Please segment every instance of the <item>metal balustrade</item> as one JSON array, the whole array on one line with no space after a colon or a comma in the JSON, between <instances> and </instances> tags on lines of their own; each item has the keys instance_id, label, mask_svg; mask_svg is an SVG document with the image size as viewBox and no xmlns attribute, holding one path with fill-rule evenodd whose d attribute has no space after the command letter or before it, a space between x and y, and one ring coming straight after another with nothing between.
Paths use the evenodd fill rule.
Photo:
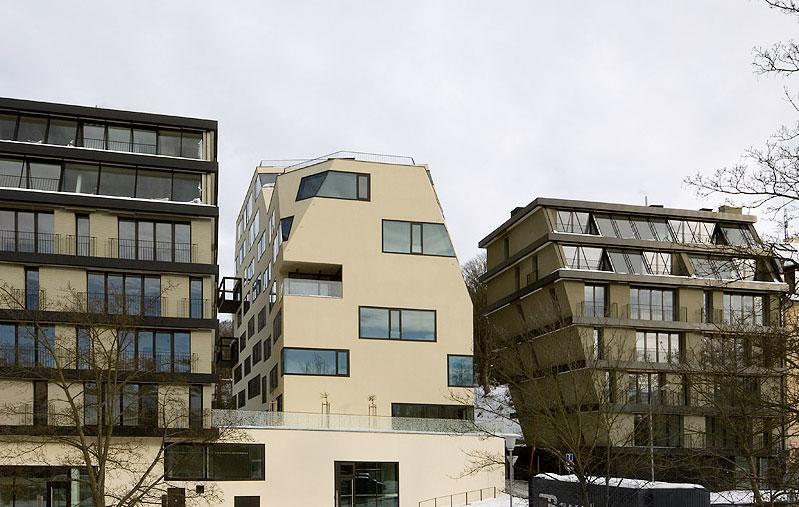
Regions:
<instances>
[{"instance_id":1,"label":"metal balustrade","mask_svg":"<svg viewBox=\"0 0 799 507\"><path fill-rule=\"evenodd\" d=\"M167 307L168 298L160 296L153 296L114 294L95 292L77 292L78 300L85 303L85 308L88 313L107 313L113 315L122 315L156 317L168 316Z\"/></svg>"},{"instance_id":2,"label":"metal balustrade","mask_svg":"<svg viewBox=\"0 0 799 507\"><path fill-rule=\"evenodd\" d=\"M55 192L59 190L59 186L60 182L58 178L37 177L28 175L23 173L21 177L16 175L0 175L0 187L31 189L36 190L51 191Z\"/></svg>"},{"instance_id":3,"label":"metal balustrade","mask_svg":"<svg viewBox=\"0 0 799 507\"><path fill-rule=\"evenodd\" d=\"M190 263L197 259L197 245L192 243L171 242L129 239L111 238L107 241L106 252L107 257L122 259L186 263Z\"/></svg>"},{"instance_id":4,"label":"metal balustrade","mask_svg":"<svg viewBox=\"0 0 799 507\"><path fill-rule=\"evenodd\" d=\"M635 320L679 321L680 322L687 322L687 308L683 306L677 307L663 305L643 304L630 304L626 305L626 313L627 318Z\"/></svg>"},{"instance_id":5,"label":"metal balustrade","mask_svg":"<svg viewBox=\"0 0 799 507\"><path fill-rule=\"evenodd\" d=\"M200 319L212 317L211 310L210 300L206 299L188 298L184 298L179 301L177 316L181 318L196 318Z\"/></svg>"},{"instance_id":6,"label":"metal balustrade","mask_svg":"<svg viewBox=\"0 0 799 507\"><path fill-rule=\"evenodd\" d=\"M139 143L127 141L121 141L97 138L90 138L82 137L82 147L86 148L102 150L117 151L145 154L157 155L157 145L148 143Z\"/></svg>"},{"instance_id":7,"label":"metal balustrade","mask_svg":"<svg viewBox=\"0 0 799 507\"><path fill-rule=\"evenodd\" d=\"M618 307L617 303L606 304L608 303L586 302L579 302L575 308L575 316L579 317L600 318L619 318Z\"/></svg>"},{"instance_id":8,"label":"metal balustrade","mask_svg":"<svg viewBox=\"0 0 799 507\"><path fill-rule=\"evenodd\" d=\"M341 431L420 433L469 434L491 433L496 434L501 433L501 427L497 424L489 422L476 422L468 420L378 416L337 414L262 411L225 410L213 410L213 426L220 427L322 430Z\"/></svg>"},{"instance_id":9,"label":"metal balustrade","mask_svg":"<svg viewBox=\"0 0 799 507\"><path fill-rule=\"evenodd\" d=\"M286 278L283 282L283 291L284 295L312 296L325 297L342 298L342 281L335 281L293 278Z\"/></svg>"},{"instance_id":10,"label":"metal balustrade","mask_svg":"<svg viewBox=\"0 0 799 507\"><path fill-rule=\"evenodd\" d=\"M57 347L53 350L48 350L44 347L1 345L0 350L0 367L29 368L55 368L84 370L93 369L115 369L119 371L133 371L153 373L194 373L199 371L199 357L198 353L131 351L122 351L118 354L111 352L106 355L100 352L93 355L88 351L80 351Z\"/></svg>"},{"instance_id":11,"label":"metal balustrade","mask_svg":"<svg viewBox=\"0 0 799 507\"><path fill-rule=\"evenodd\" d=\"M271 160L261 160L260 166L268 167L266 166L284 167L288 170L293 170L317 164L328 160L337 159L343 159L400 165L415 165L415 161L412 157L396 155L349 151L339 151L326 155L311 159Z\"/></svg>"},{"instance_id":12,"label":"metal balustrade","mask_svg":"<svg viewBox=\"0 0 799 507\"><path fill-rule=\"evenodd\" d=\"M26 291L25 289L7 288L0 292L0 303L4 306L14 309L35 311L47 308L47 300L46 291L42 289L38 291Z\"/></svg>"},{"instance_id":13,"label":"metal balustrade","mask_svg":"<svg viewBox=\"0 0 799 507\"><path fill-rule=\"evenodd\" d=\"M441 496L421 501L418 503L418 507L451 507L467 505L476 502L496 498L497 492L496 487L487 487L482 489L456 493L449 495Z\"/></svg>"}]
</instances>

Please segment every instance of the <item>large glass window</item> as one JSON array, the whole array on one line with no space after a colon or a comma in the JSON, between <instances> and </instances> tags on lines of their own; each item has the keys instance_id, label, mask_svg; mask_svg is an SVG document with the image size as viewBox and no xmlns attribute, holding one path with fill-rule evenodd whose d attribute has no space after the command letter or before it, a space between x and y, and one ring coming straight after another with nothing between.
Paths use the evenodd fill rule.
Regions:
<instances>
[{"instance_id":1,"label":"large glass window","mask_svg":"<svg viewBox=\"0 0 799 507\"><path fill-rule=\"evenodd\" d=\"M34 162L28 162L28 188L37 190L52 191L58 191L61 172L61 165L48 163Z\"/></svg>"},{"instance_id":2,"label":"large glass window","mask_svg":"<svg viewBox=\"0 0 799 507\"><path fill-rule=\"evenodd\" d=\"M584 299L582 316L589 317L604 317L609 316L609 309L606 294L607 287L603 285L584 284Z\"/></svg>"},{"instance_id":3,"label":"large glass window","mask_svg":"<svg viewBox=\"0 0 799 507\"><path fill-rule=\"evenodd\" d=\"M181 135L179 131L165 130L159 130L158 135L158 154L168 156L181 157Z\"/></svg>"},{"instance_id":4,"label":"large glass window","mask_svg":"<svg viewBox=\"0 0 799 507\"><path fill-rule=\"evenodd\" d=\"M67 163L65 165L62 186L62 191L87 194L97 194L97 187L99 170L98 166L82 164L77 164Z\"/></svg>"},{"instance_id":5,"label":"large glass window","mask_svg":"<svg viewBox=\"0 0 799 507\"><path fill-rule=\"evenodd\" d=\"M448 386L453 387L473 387L475 384L474 373L473 356L459 355L448 355L447 359L448 373Z\"/></svg>"},{"instance_id":6,"label":"large glass window","mask_svg":"<svg viewBox=\"0 0 799 507\"><path fill-rule=\"evenodd\" d=\"M681 335L678 333L674 333L650 331L636 331L636 357L637 361L659 363L675 363L681 361Z\"/></svg>"},{"instance_id":7,"label":"large glass window","mask_svg":"<svg viewBox=\"0 0 799 507\"><path fill-rule=\"evenodd\" d=\"M82 143L83 147L94 149L99 149L101 150L106 149L105 138L105 126L98 124L82 124Z\"/></svg>"},{"instance_id":8,"label":"large glass window","mask_svg":"<svg viewBox=\"0 0 799 507\"><path fill-rule=\"evenodd\" d=\"M103 313L156 316L161 316L160 299L160 276L146 276L130 274L109 274L90 272L87 276L87 306L90 312Z\"/></svg>"},{"instance_id":9,"label":"large glass window","mask_svg":"<svg viewBox=\"0 0 799 507\"><path fill-rule=\"evenodd\" d=\"M451 419L474 420L474 408L470 406L460 405L417 404L405 403L391 403L392 417L428 418L433 419Z\"/></svg>"},{"instance_id":10,"label":"large glass window","mask_svg":"<svg viewBox=\"0 0 799 507\"><path fill-rule=\"evenodd\" d=\"M672 260L671 253L667 252L644 251L643 256L650 273L656 275L672 275Z\"/></svg>"},{"instance_id":11,"label":"large glass window","mask_svg":"<svg viewBox=\"0 0 799 507\"><path fill-rule=\"evenodd\" d=\"M282 374L337 376L349 376L349 350L315 349L284 348L282 358Z\"/></svg>"},{"instance_id":12,"label":"large glass window","mask_svg":"<svg viewBox=\"0 0 799 507\"><path fill-rule=\"evenodd\" d=\"M629 314L631 319L656 320L661 320L668 321L675 320L674 308L675 306L676 292L673 290L630 287L630 310Z\"/></svg>"},{"instance_id":13,"label":"large glass window","mask_svg":"<svg viewBox=\"0 0 799 507\"><path fill-rule=\"evenodd\" d=\"M132 132L133 136L133 142L131 151L137 153L152 154L156 154L157 148L157 135L155 131L139 129L134 128Z\"/></svg>"},{"instance_id":14,"label":"large glass window","mask_svg":"<svg viewBox=\"0 0 799 507\"><path fill-rule=\"evenodd\" d=\"M715 228L715 224L711 222L705 222L673 219L668 221L674 234L676 241L681 243L704 244L709 244L712 242L713 232Z\"/></svg>"},{"instance_id":15,"label":"large glass window","mask_svg":"<svg viewBox=\"0 0 799 507\"><path fill-rule=\"evenodd\" d=\"M588 212L583 212L564 210L556 210L556 218L555 231L562 232L584 234L595 234L591 216Z\"/></svg>"},{"instance_id":16,"label":"large glass window","mask_svg":"<svg viewBox=\"0 0 799 507\"><path fill-rule=\"evenodd\" d=\"M107 133L108 134L107 147L108 150L119 151L123 151L127 152L131 151L131 129L128 127L115 126L109 125Z\"/></svg>"},{"instance_id":17,"label":"large glass window","mask_svg":"<svg viewBox=\"0 0 799 507\"><path fill-rule=\"evenodd\" d=\"M170 172L160 171L154 171L138 170L136 181L136 197L141 198L170 200L172 192L172 176Z\"/></svg>"},{"instance_id":18,"label":"large glass window","mask_svg":"<svg viewBox=\"0 0 799 507\"><path fill-rule=\"evenodd\" d=\"M301 180L296 200L301 200L313 197L326 197L353 200L369 200L370 195L369 184L369 174L364 174L334 171L327 171L304 177Z\"/></svg>"},{"instance_id":19,"label":"large glass window","mask_svg":"<svg viewBox=\"0 0 799 507\"><path fill-rule=\"evenodd\" d=\"M182 133L181 148L181 156L186 158L199 159L203 158L202 148L203 144L202 141L203 137L202 133L184 132Z\"/></svg>"},{"instance_id":20,"label":"large glass window","mask_svg":"<svg viewBox=\"0 0 799 507\"><path fill-rule=\"evenodd\" d=\"M335 469L336 496L335 504L343 506L366 506L399 507L399 463L372 462L335 462Z\"/></svg>"},{"instance_id":21,"label":"large glass window","mask_svg":"<svg viewBox=\"0 0 799 507\"><path fill-rule=\"evenodd\" d=\"M173 179L172 200L179 202L199 202L201 198L201 175L197 174L175 172L173 175Z\"/></svg>"},{"instance_id":22,"label":"large glass window","mask_svg":"<svg viewBox=\"0 0 799 507\"><path fill-rule=\"evenodd\" d=\"M48 134L48 144L67 146L76 146L77 126L76 120L59 119L51 119L50 122Z\"/></svg>"},{"instance_id":23,"label":"large glass window","mask_svg":"<svg viewBox=\"0 0 799 507\"><path fill-rule=\"evenodd\" d=\"M4 187L19 188L23 186L21 178L23 174L23 160L7 159L0 159L0 186Z\"/></svg>"},{"instance_id":24,"label":"large glass window","mask_svg":"<svg viewBox=\"0 0 799 507\"><path fill-rule=\"evenodd\" d=\"M424 341L436 341L436 312L432 310L419 310L360 307L359 311L360 317L360 338L369 338Z\"/></svg>"},{"instance_id":25,"label":"large glass window","mask_svg":"<svg viewBox=\"0 0 799 507\"><path fill-rule=\"evenodd\" d=\"M13 114L0 114L0 140L14 140L17 120L17 115Z\"/></svg>"},{"instance_id":26,"label":"large glass window","mask_svg":"<svg viewBox=\"0 0 799 507\"><path fill-rule=\"evenodd\" d=\"M165 469L165 479L170 480L198 480L231 481L265 480L265 445L260 444L210 443L208 444L172 444L164 449Z\"/></svg>"},{"instance_id":27,"label":"large glass window","mask_svg":"<svg viewBox=\"0 0 799 507\"><path fill-rule=\"evenodd\" d=\"M725 323L740 325L749 325L762 326L764 322L765 297L761 295L724 292L723 297L723 319Z\"/></svg>"},{"instance_id":28,"label":"large glass window","mask_svg":"<svg viewBox=\"0 0 799 507\"><path fill-rule=\"evenodd\" d=\"M19 117L19 123L17 136L17 140L22 142L45 143L45 134L47 126L47 118L42 117L24 116Z\"/></svg>"},{"instance_id":29,"label":"large glass window","mask_svg":"<svg viewBox=\"0 0 799 507\"><path fill-rule=\"evenodd\" d=\"M383 220L383 251L391 253L406 253L442 256L456 256L444 224L422 223L387 220Z\"/></svg>"},{"instance_id":30,"label":"large glass window","mask_svg":"<svg viewBox=\"0 0 799 507\"><path fill-rule=\"evenodd\" d=\"M609 270L602 248L577 246L564 245L562 246L566 267L571 269L590 270Z\"/></svg>"},{"instance_id":31,"label":"large glass window","mask_svg":"<svg viewBox=\"0 0 799 507\"><path fill-rule=\"evenodd\" d=\"M119 224L118 257L125 259L154 260L165 262L191 262L190 224L175 224L168 222L137 221L120 219Z\"/></svg>"},{"instance_id":32,"label":"large glass window","mask_svg":"<svg viewBox=\"0 0 799 507\"><path fill-rule=\"evenodd\" d=\"M53 213L35 212L19 212L8 210L0 210L0 251L8 251L48 253L54 253Z\"/></svg>"},{"instance_id":33,"label":"large glass window","mask_svg":"<svg viewBox=\"0 0 799 507\"><path fill-rule=\"evenodd\" d=\"M103 166L101 170L100 181L100 189L99 193L103 195L127 197L135 197L135 186L136 174L134 169Z\"/></svg>"}]
</instances>

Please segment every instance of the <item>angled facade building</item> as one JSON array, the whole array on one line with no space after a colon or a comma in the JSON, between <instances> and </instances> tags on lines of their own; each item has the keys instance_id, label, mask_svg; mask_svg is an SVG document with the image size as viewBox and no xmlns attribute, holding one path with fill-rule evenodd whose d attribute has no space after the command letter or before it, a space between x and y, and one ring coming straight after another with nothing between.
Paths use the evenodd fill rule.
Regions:
<instances>
[{"instance_id":1,"label":"angled facade building","mask_svg":"<svg viewBox=\"0 0 799 507\"><path fill-rule=\"evenodd\" d=\"M528 443L573 455L587 449L598 452L610 446L630 458L616 461L622 472L648 478L654 470L664 478L703 480L703 466L729 478L723 486L735 486L736 471L753 456L763 479L778 476L783 432L779 415L773 411L781 386L780 347L765 337L779 337L783 297L787 289L772 253L762 245L754 228L755 218L730 207L700 211L570 200L539 198L522 208L513 209L510 218L479 242L487 252L488 317L506 343L501 361L509 368L512 393ZM584 424L570 442L563 429L581 417L565 417L559 429L552 413L580 413ZM550 470L562 469L565 454L547 465Z\"/></svg>"}]
</instances>

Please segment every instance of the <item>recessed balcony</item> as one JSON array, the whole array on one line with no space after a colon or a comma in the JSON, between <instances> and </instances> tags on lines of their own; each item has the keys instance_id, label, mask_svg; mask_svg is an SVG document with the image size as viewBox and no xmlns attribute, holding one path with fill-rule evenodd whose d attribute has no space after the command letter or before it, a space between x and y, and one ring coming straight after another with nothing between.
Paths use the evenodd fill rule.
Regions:
<instances>
[{"instance_id":1,"label":"recessed balcony","mask_svg":"<svg viewBox=\"0 0 799 507\"><path fill-rule=\"evenodd\" d=\"M283 294L286 295L325 297L342 298L342 282L333 280L321 280L302 278L285 278L283 285Z\"/></svg>"},{"instance_id":2,"label":"recessed balcony","mask_svg":"<svg viewBox=\"0 0 799 507\"><path fill-rule=\"evenodd\" d=\"M217 310L221 313L237 313L242 303L242 279L234 277L223 277L220 282L218 289L217 304Z\"/></svg>"}]
</instances>

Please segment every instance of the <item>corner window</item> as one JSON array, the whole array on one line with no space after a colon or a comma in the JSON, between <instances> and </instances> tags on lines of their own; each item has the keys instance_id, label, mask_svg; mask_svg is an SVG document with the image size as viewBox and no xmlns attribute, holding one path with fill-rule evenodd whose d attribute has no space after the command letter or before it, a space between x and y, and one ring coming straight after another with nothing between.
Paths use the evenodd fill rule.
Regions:
<instances>
[{"instance_id":1,"label":"corner window","mask_svg":"<svg viewBox=\"0 0 799 507\"><path fill-rule=\"evenodd\" d=\"M282 374L287 375L341 376L349 376L349 350L298 348L284 348L282 354Z\"/></svg>"},{"instance_id":2,"label":"corner window","mask_svg":"<svg viewBox=\"0 0 799 507\"><path fill-rule=\"evenodd\" d=\"M414 254L455 257L455 253L447 231L445 225L440 223L425 223L390 220L383 220L383 252L390 253Z\"/></svg>"},{"instance_id":3,"label":"corner window","mask_svg":"<svg viewBox=\"0 0 799 507\"><path fill-rule=\"evenodd\" d=\"M367 338L418 341L436 341L436 311L430 310L395 309L385 308L359 307L360 338Z\"/></svg>"},{"instance_id":4,"label":"corner window","mask_svg":"<svg viewBox=\"0 0 799 507\"><path fill-rule=\"evenodd\" d=\"M448 366L448 387L473 387L475 383L474 378L473 356L459 355L447 355Z\"/></svg>"},{"instance_id":5,"label":"corner window","mask_svg":"<svg viewBox=\"0 0 799 507\"><path fill-rule=\"evenodd\" d=\"M335 171L326 171L301 178L296 200L298 201L313 197L323 197L353 200L362 200L366 201L370 199L370 175L364 174Z\"/></svg>"}]
</instances>

